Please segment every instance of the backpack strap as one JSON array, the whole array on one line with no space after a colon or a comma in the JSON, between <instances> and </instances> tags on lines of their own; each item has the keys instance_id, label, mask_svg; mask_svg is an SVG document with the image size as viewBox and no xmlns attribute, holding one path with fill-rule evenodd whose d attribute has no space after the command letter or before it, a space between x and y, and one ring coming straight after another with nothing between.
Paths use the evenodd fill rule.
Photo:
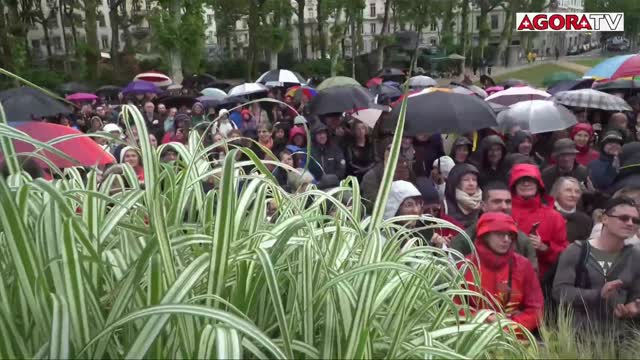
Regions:
<instances>
[{"instance_id":1,"label":"backpack strap","mask_svg":"<svg viewBox=\"0 0 640 360\"><path fill-rule=\"evenodd\" d=\"M580 255L579 260L576 264L575 271L575 279L574 286L580 288L590 288L590 281L587 275L587 271L586 267L591 251L589 241L585 240L582 244L580 251Z\"/></svg>"}]
</instances>

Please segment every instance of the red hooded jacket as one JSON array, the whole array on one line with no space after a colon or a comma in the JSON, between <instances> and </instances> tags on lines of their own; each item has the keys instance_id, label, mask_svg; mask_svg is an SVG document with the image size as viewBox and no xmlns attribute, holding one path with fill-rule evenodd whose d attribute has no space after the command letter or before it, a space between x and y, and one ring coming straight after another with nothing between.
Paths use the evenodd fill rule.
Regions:
<instances>
[{"instance_id":1,"label":"red hooded jacket","mask_svg":"<svg viewBox=\"0 0 640 360\"><path fill-rule=\"evenodd\" d=\"M579 123L573 127L570 134L570 138L573 139L578 132L583 131L589 134L589 143L585 146L576 146L576 148L579 152L576 156L576 160L580 165L586 166L592 161L598 159L600 155L599 152L591 148L589 144L593 138L594 134L593 128L590 124L586 123Z\"/></svg>"},{"instance_id":2,"label":"red hooded jacket","mask_svg":"<svg viewBox=\"0 0 640 360\"><path fill-rule=\"evenodd\" d=\"M515 222L511 216L501 213L486 213L481 216L477 226L476 255L471 254L466 257L479 269L481 280L481 290L473 282L473 276L470 270L465 273L465 278L471 289L488 297L490 304L476 297L470 297L469 304L473 311L484 309L503 309L506 317L532 331L536 329L543 316L543 306L544 300L540 285L536 278L536 272L531 263L527 258L515 253L513 245L506 254L500 255L491 250L482 239L483 235L492 232L512 232L515 240L517 231Z\"/></svg>"},{"instance_id":3,"label":"red hooded jacket","mask_svg":"<svg viewBox=\"0 0 640 360\"><path fill-rule=\"evenodd\" d=\"M529 164L519 164L512 167L509 187L512 192L512 215L519 229L526 234L530 234L534 224L539 223L537 233L545 244L549 246L546 252L537 251L537 256L539 264L539 271L540 279L542 279L547 270L556 262L560 254L568 245L566 229L566 222L562 215L553 208L554 199L544 194L544 184L541 177L541 174L537 166ZM538 183L540 191L536 197L529 199L523 198L517 195L515 187L516 182L525 177L529 177L535 179Z\"/></svg>"}]
</instances>

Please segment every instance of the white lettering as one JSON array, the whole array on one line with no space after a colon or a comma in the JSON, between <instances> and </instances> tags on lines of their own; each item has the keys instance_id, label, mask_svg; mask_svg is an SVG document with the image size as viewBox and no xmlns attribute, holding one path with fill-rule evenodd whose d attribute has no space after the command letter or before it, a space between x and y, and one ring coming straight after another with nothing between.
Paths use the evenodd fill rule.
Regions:
<instances>
[{"instance_id":1,"label":"white lettering","mask_svg":"<svg viewBox=\"0 0 640 360\"><path fill-rule=\"evenodd\" d=\"M592 20L593 28L594 31L599 31L600 29L600 23L604 17L606 15L602 14L589 14L588 17Z\"/></svg>"},{"instance_id":2,"label":"white lettering","mask_svg":"<svg viewBox=\"0 0 640 360\"><path fill-rule=\"evenodd\" d=\"M620 14L616 14L615 19L609 14L605 14L604 17L609 27L608 31L616 31L618 25L623 18ZM624 28L624 24L622 24L622 31Z\"/></svg>"}]
</instances>

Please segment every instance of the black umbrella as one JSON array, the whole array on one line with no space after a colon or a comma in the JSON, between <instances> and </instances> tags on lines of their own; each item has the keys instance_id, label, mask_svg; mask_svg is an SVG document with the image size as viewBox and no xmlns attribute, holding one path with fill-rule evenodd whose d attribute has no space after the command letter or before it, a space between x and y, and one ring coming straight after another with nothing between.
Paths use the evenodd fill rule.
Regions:
<instances>
[{"instance_id":1,"label":"black umbrella","mask_svg":"<svg viewBox=\"0 0 640 360\"><path fill-rule=\"evenodd\" d=\"M376 74L376 77L379 77L385 80L389 78L393 78L402 77L406 76L405 72L402 70L395 68L385 68L381 70Z\"/></svg>"},{"instance_id":2,"label":"black umbrella","mask_svg":"<svg viewBox=\"0 0 640 360\"><path fill-rule=\"evenodd\" d=\"M526 81L518 79L507 79L499 84L499 85L504 87L506 89L505 90L511 87L524 86L529 86L529 85Z\"/></svg>"},{"instance_id":3,"label":"black umbrella","mask_svg":"<svg viewBox=\"0 0 640 360\"><path fill-rule=\"evenodd\" d=\"M636 80L628 79L620 79L612 81L608 81L597 83L592 87L597 90L610 93L613 92L623 92L630 95L635 93L640 92L640 81Z\"/></svg>"},{"instance_id":4,"label":"black umbrella","mask_svg":"<svg viewBox=\"0 0 640 360\"><path fill-rule=\"evenodd\" d=\"M239 104L243 104L249 101L247 98L240 96L232 96L224 98L222 101L221 100L217 106L222 109L230 109L237 106Z\"/></svg>"},{"instance_id":5,"label":"black umbrella","mask_svg":"<svg viewBox=\"0 0 640 360\"><path fill-rule=\"evenodd\" d=\"M8 121L29 121L35 118L54 116L61 114L68 114L72 112L71 108L64 103L38 90L26 87L20 87L7 90L0 92L0 102L4 109Z\"/></svg>"},{"instance_id":6,"label":"black umbrella","mask_svg":"<svg viewBox=\"0 0 640 360\"><path fill-rule=\"evenodd\" d=\"M91 87L85 84L77 82L70 82L62 84L58 87L58 91L63 94L66 95L74 93L84 92L87 93L91 92Z\"/></svg>"},{"instance_id":7,"label":"black umbrella","mask_svg":"<svg viewBox=\"0 0 640 360\"><path fill-rule=\"evenodd\" d=\"M376 103L380 104L385 102L385 100L389 100L392 102L396 100L401 96L402 96L402 92L396 87L384 84L381 84L369 89L370 93L376 98Z\"/></svg>"},{"instance_id":8,"label":"black umbrella","mask_svg":"<svg viewBox=\"0 0 640 360\"><path fill-rule=\"evenodd\" d=\"M373 102L373 97L365 88L361 87L349 86L351 87L333 87L320 91L312 100L309 105L309 110L311 114L317 115L321 115L333 113L340 113L357 109L366 108Z\"/></svg>"},{"instance_id":9,"label":"black umbrella","mask_svg":"<svg viewBox=\"0 0 640 360\"><path fill-rule=\"evenodd\" d=\"M219 81L212 81L214 82L209 82L202 86L203 90L205 88L215 88L220 89L226 92L228 92L229 89L233 87L233 85L227 82Z\"/></svg>"},{"instance_id":10,"label":"black umbrella","mask_svg":"<svg viewBox=\"0 0 640 360\"><path fill-rule=\"evenodd\" d=\"M121 90L121 87L116 86L112 85L107 85L99 88L95 91L95 94L100 97L111 98L117 98L118 94Z\"/></svg>"},{"instance_id":11,"label":"black umbrella","mask_svg":"<svg viewBox=\"0 0 640 360\"><path fill-rule=\"evenodd\" d=\"M211 83L216 82L216 78L212 75L204 73L206 74L194 74L186 77L182 82L182 86L188 88L192 88L200 90L206 87Z\"/></svg>"},{"instance_id":12,"label":"black umbrella","mask_svg":"<svg viewBox=\"0 0 640 360\"><path fill-rule=\"evenodd\" d=\"M154 101L156 104L163 103L166 107L170 108L174 107L179 108L183 106L191 107L197 102L196 98L189 96L169 96L157 97Z\"/></svg>"},{"instance_id":13,"label":"black umbrella","mask_svg":"<svg viewBox=\"0 0 640 360\"><path fill-rule=\"evenodd\" d=\"M547 88L547 92L553 95L560 92L564 91L577 90L581 89L592 88L591 87L595 79L576 79L574 80L563 80L558 82L548 89Z\"/></svg>"},{"instance_id":14,"label":"black umbrella","mask_svg":"<svg viewBox=\"0 0 640 360\"><path fill-rule=\"evenodd\" d=\"M497 126L496 114L486 102L476 96L440 91L408 95L404 133L409 136L413 136L425 133L456 133L460 134ZM395 129L400 113L401 105L397 105L392 112L390 121L384 123L385 129L391 130Z\"/></svg>"}]
</instances>

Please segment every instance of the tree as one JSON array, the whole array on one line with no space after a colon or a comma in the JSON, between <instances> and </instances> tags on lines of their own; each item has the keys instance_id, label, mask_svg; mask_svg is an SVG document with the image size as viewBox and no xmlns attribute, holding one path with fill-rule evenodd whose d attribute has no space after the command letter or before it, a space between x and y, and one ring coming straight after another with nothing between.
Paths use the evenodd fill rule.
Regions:
<instances>
[{"instance_id":1,"label":"tree","mask_svg":"<svg viewBox=\"0 0 640 360\"><path fill-rule=\"evenodd\" d=\"M384 50L391 40L387 35L390 24L390 11L392 4L395 0L385 0L384 12L383 19L382 28L377 38L377 59L376 68L381 70L384 66Z\"/></svg>"},{"instance_id":2,"label":"tree","mask_svg":"<svg viewBox=\"0 0 640 360\"><path fill-rule=\"evenodd\" d=\"M230 35L236 30L236 24L242 17L248 15L248 4L247 0L236 0L232 1L224 0L208 0L208 3L214 11L217 32L218 42L224 45L227 56L231 56L233 43Z\"/></svg>"},{"instance_id":3,"label":"tree","mask_svg":"<svg viewBox=\"0 0 640 360\"><path fill-rule=\"evenodd\" d=\"M327 41L324 24L327 20L330 6L326 5L333 0L317 0L316 6L317 22L318 43L322 59L325 59L327 54Z\"/></svg>"},{"instance_id":4,"label":"tree","mask_svg":"<svg viewBox=\"0 0 640 360\"><path fill-rule=\"evenodd\" d=\"M299 56L300 60L304 61L308 58L307 49L306 32L305 25L305 15L304 17L306 2L305 0L296 0L297 5L297 9L295 11L298 20L297 25L298 38L299 50Z\"/></svg>"},{"instance_id":5,"label":"tree","mask_svg":"<svg viewBox=\"0 0 640 360\"><path fill-rule=\"evenodd\" d=\"M289 35L289 24L286 20L291 18L293 13L293 9L288 1L284 0L267 0L263 5L261 11L261 22L259 34L260 39L259 43L261 47L269 52L269 65L272 70L278 68L278 55L290 40Z\"/></svg>"},{"instance_id":6,"label":"tree","mask_svg":"<svg viewBox=\"0 0 640 360\"><path fill-rule=\"evenodd\" d=\"M413 25L414 29L417 33L416 41L413 58L411 64L412 68L416 68L420 42L421 44L422 31L430 24L432 12L434 9L434 4L432 0L395 0L398 6L398 10L402 18L409 20Z\"/></svg>"},{"instance_id":7,"label":"tree","mask_svg":"<svg viewBox=\"0 0 640 360\"><path fill-rule=\"evenodd\" d=\"M46 8L43 8L41 0L32 1L33 7L28 13L32 23L36 23L42 26L45 41L45 45L47 52L47 62L50 68L53 53L51 48L50 25L51 20L57 21L56 14L58 10L55 2L50 0L46 0Z\"/></svg>"},{"instance_id":8,"label":"tree","mask_svg":"<svg viewBox=\"0 0 640 360\"><path fill-rule=\"evenodd\" d=\"M491 30L488 23L488 13L501 4L503 0L476 0L476 4L480 10L480 14L478 18L479 36L480 58L485 58L485 48L487 47L490 34Z\"/></svg>"},{"instance_id":9,"label":"tree","mask_svg":"<svg viewBox=\"0 0 640 360\"><path fill-rule=\"evenodd\" d=\"M100 54L97 30L97 13L96 9L98 4L97 0L84 0L85 30L87 44L86 42L85 58L88 78L92 81L98 80L98 64L100 60Z\"/></svg>"}]
</instances>

